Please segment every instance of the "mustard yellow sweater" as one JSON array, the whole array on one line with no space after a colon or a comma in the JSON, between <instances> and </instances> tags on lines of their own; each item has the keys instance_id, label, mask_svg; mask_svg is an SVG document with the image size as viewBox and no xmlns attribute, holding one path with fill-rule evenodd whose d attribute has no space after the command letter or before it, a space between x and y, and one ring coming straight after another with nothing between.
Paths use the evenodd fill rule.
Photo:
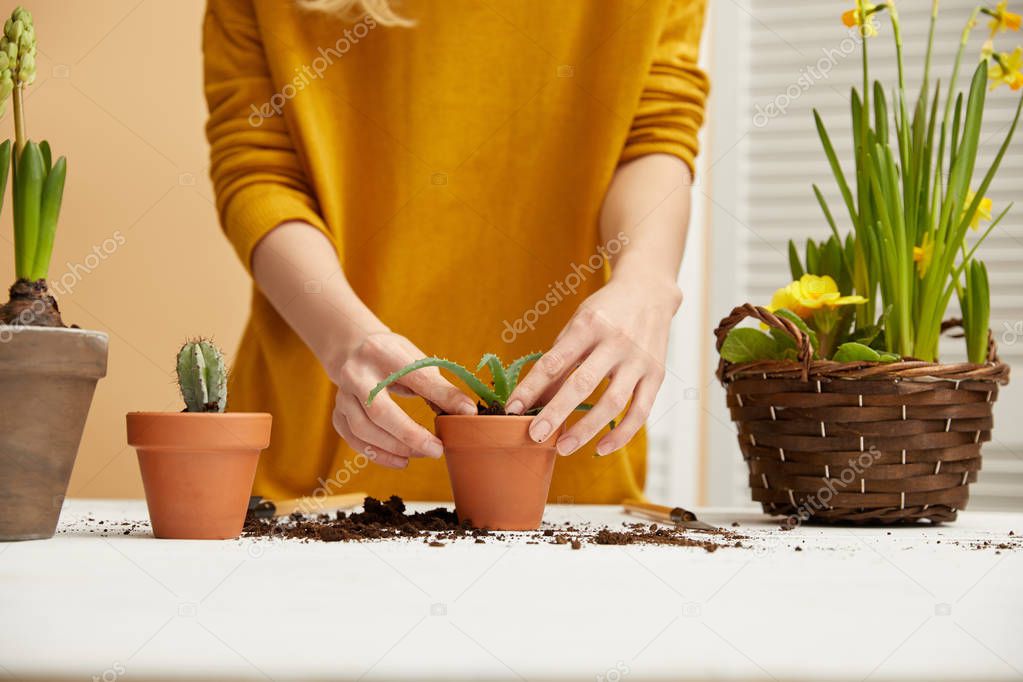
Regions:
<instances>
[{"instance_id":1,"label":"mustard yellow sweater","mask_svg":"<svg viewBox=\"0 0 1023 682\"><path fill-rule=\"evenodd\" d=\"M294 0L210 0L204 26L205 77L212 176L223 229L247 268L258 240L286 220L304 220L328 235L356 292L383 322L427 352L470 364L489 350L507 360L549 346L580 302L602 285L597 219L605 192L617 164L650 153L674 154L692 167L708 84L696 65L704 0L609 0L600 2L535 0L405 0L399 7L415 28L383 28L368 18L350 20L302 11ZM255 492L267 496L297 496L324 487L331 492L357 491L415 499L446 500L451 496L443 461L416 459L402 472L363 464L331 428L335 389L311 352L255 288L250 319L233 367L230 407L236 411L265 411L274 414L272 444L260 460ZM593 456L594 443L557 462L550 494L552 502L607 503L642 494L646 442L642 432L626 449L601 459ZM400 402L415 418L432 429L432 413L420 401Z\"/></svg>"}]
</instances>

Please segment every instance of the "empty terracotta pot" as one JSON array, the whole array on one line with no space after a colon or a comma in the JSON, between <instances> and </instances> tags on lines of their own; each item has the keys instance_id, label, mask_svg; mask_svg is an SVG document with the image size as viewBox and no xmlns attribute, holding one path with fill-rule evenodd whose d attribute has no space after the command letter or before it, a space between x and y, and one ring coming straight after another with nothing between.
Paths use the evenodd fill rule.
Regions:
<instances>
[{"instance_id":1,"label":"empty terracotta pot","mask_svg":"<svg viewBox=\"0 0 1023 682\"><path fill-rule=\"evenodd\" d=\"M527 433L532 416L473 416L443 415L436 418L437 434L444 444L445 456L458 516L462 522L469 521L474 527L496 530L535 530L541 523L555 462L557 433L541 444L534 442Z\"/></svg>"},{"instance_id":2,"label":"empty terracotta pot","mask_svg":"<svg viewBox=\"0 0 1023 682\"><path fill-rule=\"evenodd\" d=\"M243 526L256 469L259 453L269 445L272 417L265 413L152 413L141 412L127 414L128 441L137 451L154 537L170 539L228 539L238 537Z\"/></svg>"},{"instance_id":3,"label":"empty terracotta pot","mask_svg":"<svg viewBox=\"0 0 1023 682\"><path fill-rule=\"evenodd\" d=\"M107 371L108 337L104 333L77 329L3 326L0 330L0 541L50 538L54 534L97 382Z\"/></svg>"}]
</instances>

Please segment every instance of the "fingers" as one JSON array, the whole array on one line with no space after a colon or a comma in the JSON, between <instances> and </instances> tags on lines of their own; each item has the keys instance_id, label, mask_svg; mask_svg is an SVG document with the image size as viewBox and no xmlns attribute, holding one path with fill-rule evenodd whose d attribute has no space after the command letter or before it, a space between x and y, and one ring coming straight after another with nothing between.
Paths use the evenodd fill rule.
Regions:
<instances>
[{"instance_id":1,"label":"fingers","mask_svg":"<svg viewBox=\"0 0 1023 682\"><path fill-rule=\"evenodd\" d=\"M661 381L660 377L651 375L643 378L636 387L628 413L619 425L598 442L596 450L597 454L603 456L618 450L630 441L644 424L649 416Z\"/></svg>"},{"instance_id":2,"label":"fingers","mask_svg":"<svg viewBox=\"0 0 1023 682\"><path fill-rule=\"evenodd\" d=\"M334 427L350 447L366 456L375 463L388 468L399 469L407 468L409 461L407 457L401 457L394 453L380 450L356 437L351 430L344 415L335 409L333 421Z\"/></svg>"},{"instance_id":3,"label":"fingers","mask_svg":"<svg viewBox=\"0 0 1023 682\"><path fill-rule=\"evenodd\" d=\"M567 418L599 385L612 369L616 358L606 350L598 348L574 371L570 374L557 392L531 423L529 431L531 437L538 442L543 442L562 425Z\"/></svg>"},{"instance_id":4,"label":"fingers","mask_svg":"<svg viewBox=\"0 0 1023 682\"><path fill-rule=\"evenodd\" d=\"M406 445L374 423L367 415L361 403L353 396L342 394L338 396L339 406L345 416L349 428L355 437L378 449L394 453L404 458L424 456L423 454Z\"/></svg>"},{"instance_id":5,"label":"fingers","mask_svg":"<svg viewBox=\"0 0 1023 682\"><path fill-rule=\"evenodd\" d=\"M437 437L416 422L397 405L385 391L377 396L373 403L365 408L365 414L375 425L411 449L427 457L438 458L443 455L443 445Z\"/></svg>"},{"instance_id":6,"label":"fingers","mask_svg":"<svg viewBox=\"0 0 1023 682\"><path fill-rule=\"evenodd\" d=\"M445 379L437 368L423 368L408 375L399 382L419 396L436 405L448 414L476 415L478 411L475 403L464 393Z\"/></svg>"},{"instance_id":7,"label":"fingers","mask_svg":"<svg viewBox=\"0 0 1023 682\"><path fill-rule=\"evenodd\" d=\"M535 364L512 392L506 404L506 413L511 414L522 414L533 406L543 394L558 384L562 378L572 370L579 362L587 349L570 334L553 345L552 349L539 358Z\"/></svg>"},{"instance_id":8,"label":"fingers","mask_svg":"<svg viewBox=\"0 0 1023 682\"><path fill-rule=\"evenodd\" d=\"M557 449L560 455L571 455L583 444L589 441L614 419L624 411L643 375L640 367L627 366L616 372L609 385L596 404L577 422L562 435L557 442Z\"/></svg>"}]
</instances>

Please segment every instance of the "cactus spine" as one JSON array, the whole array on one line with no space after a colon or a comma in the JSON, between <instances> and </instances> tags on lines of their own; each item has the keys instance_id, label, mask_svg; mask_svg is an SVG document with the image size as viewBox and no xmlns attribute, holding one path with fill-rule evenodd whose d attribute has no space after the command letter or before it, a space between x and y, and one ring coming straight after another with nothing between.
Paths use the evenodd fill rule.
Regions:
<instances>
[{"instance_id":1,"label":"cactus spine","mask_svg":"<svg viewBox=\"0 0 1023 682\"><path fill-rule=\"evenodd\" d=\"M186 405L186 412L225 412L227 398L227 373L222 352L210 341L204 338L184 343L177 356L177 374L180 391Z\"/></svg>"}]
</instances>

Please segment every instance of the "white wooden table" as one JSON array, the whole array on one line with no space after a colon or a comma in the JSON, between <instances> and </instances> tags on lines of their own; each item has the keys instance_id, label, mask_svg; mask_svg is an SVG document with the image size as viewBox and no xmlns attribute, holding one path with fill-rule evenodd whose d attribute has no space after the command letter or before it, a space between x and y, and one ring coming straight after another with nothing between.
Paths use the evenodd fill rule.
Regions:
<instances>
[{"instance_id":1,"label":"white wooden table","mask_svg":"<svg viewBox=\"0 0 1023 682\"><path fill-rule=\"evenodd\" d=\"M1023 550L971 549L976 542L1006 540L1010 530L1023 534L1023 515L963 513L958 523L939 528L851 529L803 527L789 532L750 511L704 510L700 518L755 535L752 549L703 550L666 547L584 545L582 549L517 541L462 542L435 549L420 542L321 543L269 540L206 542L157 541L142 526L129 535L99 533L113 521L146 519L144 503L69 499L55 540L0 544L0 677L115 680L174 679L573 679L606 681L660 679L915 679L1023 679ZM619 524L628 518L612 507L549 507L546 520Z\"/></svg>"}]
</instances>

